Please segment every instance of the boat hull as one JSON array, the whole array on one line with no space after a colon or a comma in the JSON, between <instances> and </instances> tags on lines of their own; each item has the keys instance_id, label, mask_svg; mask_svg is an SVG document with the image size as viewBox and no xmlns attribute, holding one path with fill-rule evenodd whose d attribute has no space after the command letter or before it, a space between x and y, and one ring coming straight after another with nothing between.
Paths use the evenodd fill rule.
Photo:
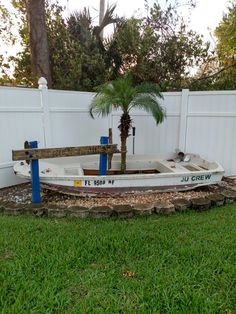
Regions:
<instances>
[{"instance_id":1,"label":"boat hull","mask_svg":"<svg viewBox=\"0 0 236 314\"><path fill-rule=\"evenodd\" d=\"M69 172L73 172L76 168L75 164L71 165L67 170L67 175L62 174L61 170L63 163L54 168L53 168L52 164L41 164L40 179L44 186L45 187L56 190L63 193L72 194L89 194L106 193L110 194L115 193L128 193L136 191L182 191L196 188L196 187L219 183L221 181L224 171L222 167L217 163L207 164L209 168L211 167L215 169L206 170L190 163L175 163L165 158L158 165L154 164L155 160L156 160L154 155L151 160L148 161L151 166L155 165L159 170L163 170L167 172L158 171L158 173L144 173L98 176L99 175L69 174ZM21 167L16 165L14 168L15 172L22 177L30 180L29 166L23 165L22 163ZM133 157L131 166L132 165L138 169L138 157ZM195 171L190 171L189 168L197 170ZM144 157L142 160L144 165Z\"/></svg>"}]
</instances>

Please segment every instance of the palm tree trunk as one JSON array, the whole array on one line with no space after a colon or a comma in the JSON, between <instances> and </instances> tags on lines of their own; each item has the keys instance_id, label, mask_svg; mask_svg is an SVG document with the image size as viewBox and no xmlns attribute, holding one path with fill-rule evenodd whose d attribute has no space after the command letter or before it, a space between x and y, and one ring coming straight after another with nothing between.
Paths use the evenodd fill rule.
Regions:
<instances>
[{"instance_id":1,"label":"palm tree trunk","mask_svg":"<svg viewBox=\"0 0 236 314\"><path fill-rule=\"evenodd\" d=\"M105 0L100 0L99 16L99 26L101 26L102 21L104 17L105 9ZM103 40L103 30L101 30L100 35L101 40Z\"/></svg>"},{"instance_id":2,"label":"palm tree trunk","mask_svg":"<svg viewBox=\"0 0 236 314\"><path fill-rule=\"evenodd\" d=\"M121 173L125 173L126 171L126 155L127 147L126 145L127 137L122 137L121 135Z\"/></svg>"},{"instance_id":3,"label":"palm tree trunk","mask_svg":"<svg viewBox=\"0 0 236 314\"><path fill-rule=\"evenodd\" d=\"M126 162L127 144L126 146L127 139L129 135L129 131L131 126L132 121L128 113L129 112L124 112L121 117L120 122L119 128L120 132L121 142L121 173L125 173L126 169Z\"/></svg>"}]
</instances>

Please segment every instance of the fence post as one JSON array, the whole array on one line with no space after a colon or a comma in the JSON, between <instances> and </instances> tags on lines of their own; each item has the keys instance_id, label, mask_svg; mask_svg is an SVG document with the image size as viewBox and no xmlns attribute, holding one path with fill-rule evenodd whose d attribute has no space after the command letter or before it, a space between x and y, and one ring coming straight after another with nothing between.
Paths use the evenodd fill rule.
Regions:
<instances>
[{"instance_id":1,"label":"fence post","mask_svg":"<svg viewBox=\"0 0 236 314\"><path fill-rule=\"evenodd\" d=\"M107 169L107 162L108 158L107 154L100 154L99 172L99 175L106 175ZM109 138L105 136L101 136L100 140L100 144L108 144Z\"/></svg>"},{"instance_id":2,"label":"fence post","mask_svg":"<svg viewBox=\"0 0 236 314\"><path fill-rule=\"evenodd\" d=\"M38 87L41 92L41 106L43 110L43 114L42 118L43 124L44 142L44 146L47 148L52 146L52 135L51 131L50 114L48 98L48 93L47 80L43 77L41 77L38 81Z\"/></svg>"},{"instance_id":3,"label":"fence post","mask_svg":"<svg viewBox=\"0 0 236 314\"><path fill-rule=\"evenodd\" d=\"M178 147L181 151L185 152L186 148L187 127L187 121L188 109L188 105L189 89L183 89L182 92L181 102L180 115L179 134L179 147Z\"/></svg>"}]
</instances>

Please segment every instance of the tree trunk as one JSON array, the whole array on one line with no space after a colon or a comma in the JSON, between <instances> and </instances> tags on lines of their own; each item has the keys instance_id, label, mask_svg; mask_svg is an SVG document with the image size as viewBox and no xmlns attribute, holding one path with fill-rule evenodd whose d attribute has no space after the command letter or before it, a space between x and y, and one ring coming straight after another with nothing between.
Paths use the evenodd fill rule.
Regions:
<instances>
[{"instance_id":1,"label":"tree trunk","mask_svg":"<svg viewBox=\"0 0 236 314\"><path fill-rule=\"evenodd\" d=\"M99 16L99 26L101 26L102 21L104 17L105 9L105 0L100 0ZM100 35L101 40L103 40L103 30L101 30Z\"/></svg>"},{"instance_id":2,"label":"tree trunk","mask_svg":"<svg viewBox=\"0 0 236 314\"><path fill-rule=\"evenodd\" d=\"M121 173L125 173L126 169L126 162L127 144L126 146L127 139L129 135L129 131L131 126L132 121L128 113L126 112L125 111L122 115L120 120L120 124L118 128L120 129L121 145Z\"/></svg>"},{"instance_id":3,"label":"tree trunk","mask_svg":"<svg viewBox=\"0 0 236 314\"><path fill-rule=\"evenodd\" d=\"M126 145L127 137L122 137L121 135L121 173L125 173L126 171L126 155L127 147Z\"/></svg>"},{"instance_id":4,"label":"tree trunk","mask_svg":"<svg viewBox=\"0 0 236 314\"><path fill-rule=\"evenodd\" d=\"M51 88L52 86L51 72L50 68L49 55L48 41L47 36L45 18L45 0L28 0L27 13L28 17L29 29L30 40L31 58L31 69L33 77L37 81L41 77L45 77L48 83L48 87Z\"/></svg>"}]
</instances>

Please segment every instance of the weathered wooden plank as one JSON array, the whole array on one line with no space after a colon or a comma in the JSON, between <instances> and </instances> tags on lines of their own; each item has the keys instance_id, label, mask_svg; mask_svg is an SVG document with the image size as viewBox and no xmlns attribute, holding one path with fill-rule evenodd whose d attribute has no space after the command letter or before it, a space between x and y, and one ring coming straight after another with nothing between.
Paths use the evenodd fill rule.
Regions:
<instances>
[{"instance_id":1,"label":"weathered wooden plank","mask_svg":"<svg viewBox=\"0 0 236 314\"><path fill-rule=\"evenodd\" d=\"M108 154L119 153L119 150L117 148L117 144L109 144L107 145L97 145L89 146L69 147L57 148L35 149L29 149L31 148L20 150L13 150L12 153L12 160L15 161L24 160L41 159L54 158L63 157L76 156L87 155L104 154Z\"/></svg>"}]
</instances>

